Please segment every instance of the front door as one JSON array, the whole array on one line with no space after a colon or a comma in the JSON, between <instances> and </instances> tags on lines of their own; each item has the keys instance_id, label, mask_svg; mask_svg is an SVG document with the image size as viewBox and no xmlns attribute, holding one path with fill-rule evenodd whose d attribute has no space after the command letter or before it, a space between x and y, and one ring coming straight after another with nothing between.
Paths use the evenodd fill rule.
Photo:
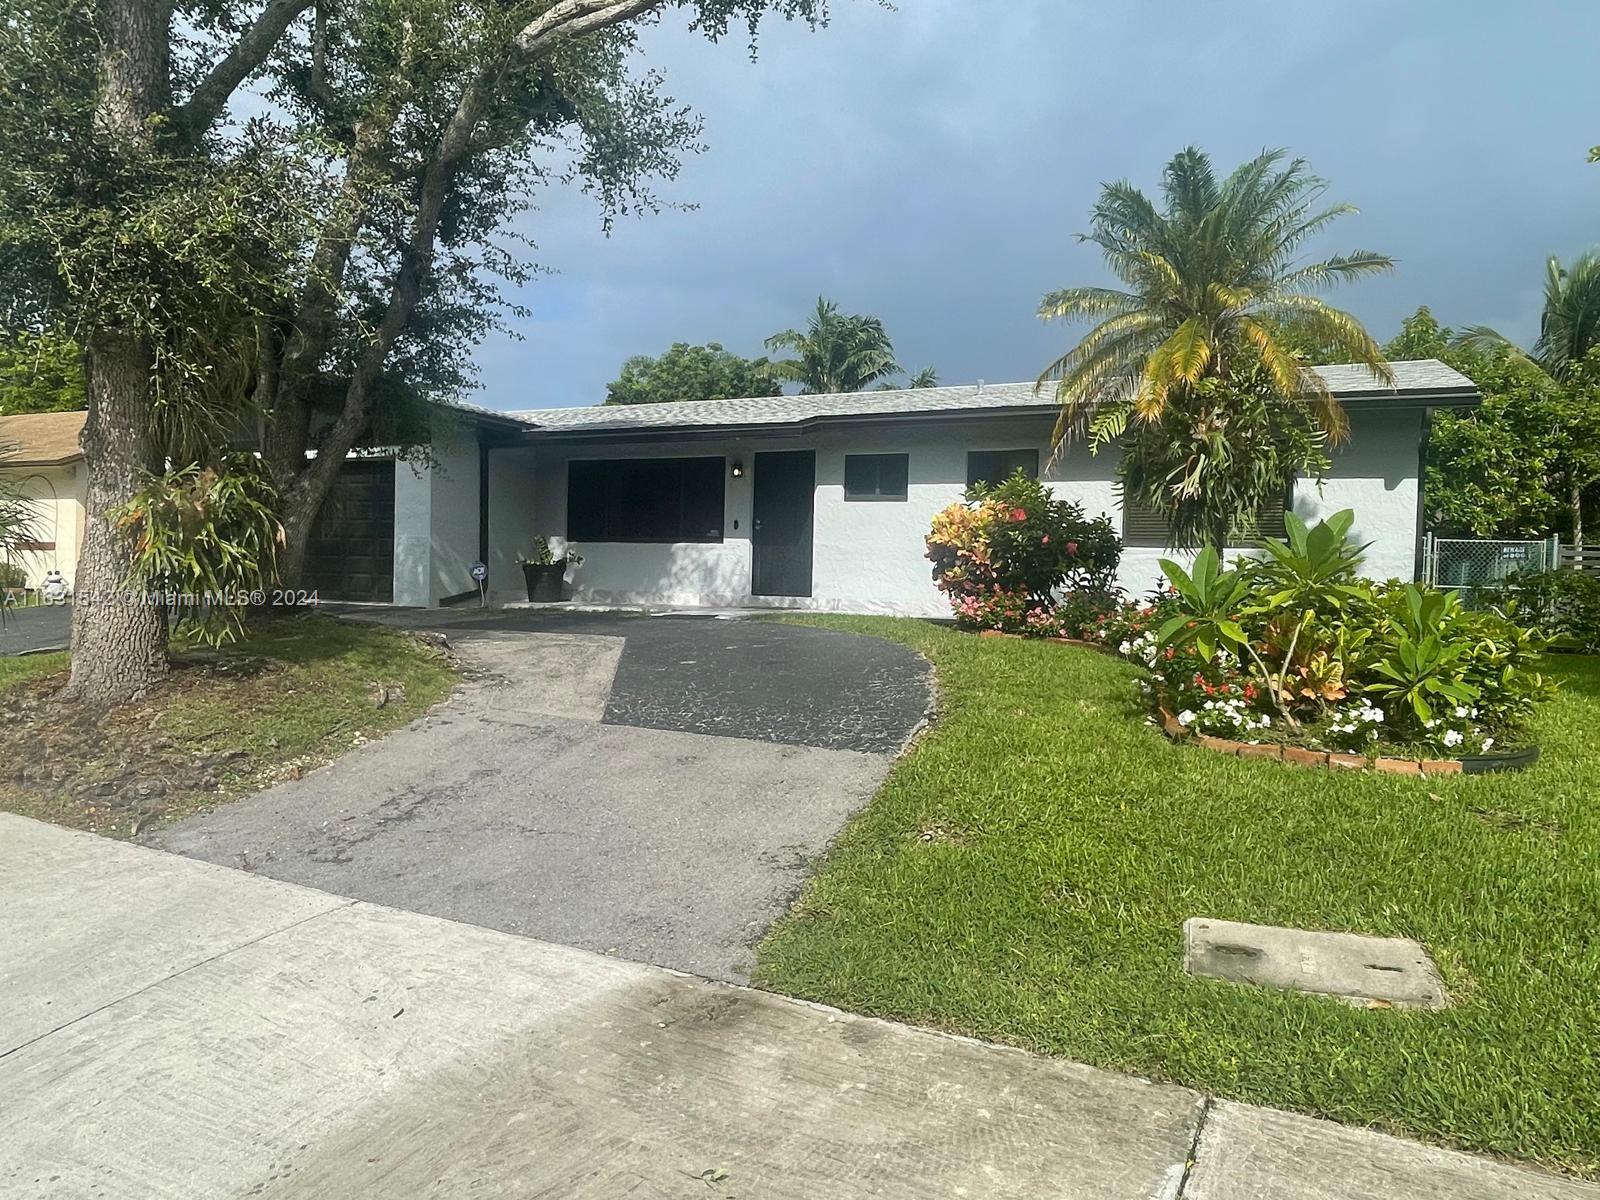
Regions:
<instances>
[{"instance_id":1,"label":"front door","mask_svg":"<svg viewBox=\"0 0 1600 1200\"><path fill-rule=\"evenodd\" d=\"M813 514L815 482L815 454L809 451L761 452L754 455L754 483L752 539L753 555L752 593L757 595L809 597L812 593Z\"/></svg>"}]
</instances>

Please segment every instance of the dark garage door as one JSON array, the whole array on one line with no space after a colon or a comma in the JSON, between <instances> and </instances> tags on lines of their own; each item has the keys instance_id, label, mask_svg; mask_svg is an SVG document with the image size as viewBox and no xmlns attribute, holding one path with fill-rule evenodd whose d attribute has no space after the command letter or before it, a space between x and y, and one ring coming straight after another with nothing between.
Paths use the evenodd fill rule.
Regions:
<instances>
[{"instance_id":1,"label":"dark garage door","mask_svg":"<svg viewBox=\"0 0 1600 1200\"><path fill-rule=\"evenodd\" d=\"M322 600L393 602L394 463L391 459L345 462L318 519L308 549L303 586L316 590Z\"/></svg>"}]
</instances>

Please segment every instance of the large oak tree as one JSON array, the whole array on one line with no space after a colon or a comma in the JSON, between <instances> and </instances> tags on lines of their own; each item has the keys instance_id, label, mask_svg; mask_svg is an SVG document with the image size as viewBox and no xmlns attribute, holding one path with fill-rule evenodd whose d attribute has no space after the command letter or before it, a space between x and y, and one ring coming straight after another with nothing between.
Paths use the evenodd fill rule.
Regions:
<instances>
[{"instance_id":1,"label":"large oak tree","mask_svg":"<svg viewBox=\"0 0 1600 1200\"><path fill-rule=\"evenodd\" d=\"M556 0L28 0L0 21L0 271L10 328L65 326L83 348L89 412L84 437L89 517L77 578L72 692L90 701L125 698L165 673L165 614L123 591L129 557L106 517L165 463L239 434L248 413L281 493L287 540L279 563L293 579L313 520L347 453L371 434L385 403L422 378L447 378L462 368L461 351L492 317L493 275L521 277L526 256L496 240L542 180L569 182L596 190L608 215L653 204L644 180L674 171L678 154L696 147L697 123L662 94L659 75L630 69L639 25L676 11L713 40L770 12L820 22L824 0Z\"/></svg>"}]
</instances>

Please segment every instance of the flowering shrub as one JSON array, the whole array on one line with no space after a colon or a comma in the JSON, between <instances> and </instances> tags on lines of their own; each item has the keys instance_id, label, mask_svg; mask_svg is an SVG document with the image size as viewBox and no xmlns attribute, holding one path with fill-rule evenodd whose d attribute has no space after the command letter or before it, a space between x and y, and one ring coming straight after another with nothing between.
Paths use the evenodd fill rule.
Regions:
<instances>
[{"instance_id":1,"label":"flowering shrub","mask_svg":"<svg viewBox=\"0 0 1600 1200\"><path fill-rule=\"evenodd\" d=\"M1081 505L1056 499L1045 485L1019 471L996 487L974 489L967 501L949 507L935 515L926 543L936 585L950 598L958 622L966 627L999 629L1042 636L1077 635L1095 615L1116 602L1112 589L1122 545L1107 517L1085 519Z\"/></svg>"},{"instance_id":2,"label":"flowering shrub","mask_svg":"<svg viewBox=\"0 0 1600 1200\"><path fill-rule=\"evenodd\" d=\"M1344 539L1354 515L1346 511L1311 529L1290 515L1288 540L1267 544L1265 556L1224 571L1214 549L1200 552L1191 571L1163 560L1172 589L1098 618L1094 640L1151 669L1159 699L1189 729L1250 741L1273 739L1320 747L1368 752L1395 746L1449 756L1484 753L1517 740L1536 707L1554 690L1536 668L1549 639L1496 613L1466 610L1455 595L1412 584L1369 585L1356 576L1361 553Z\"/></svg>"}]
</instances>

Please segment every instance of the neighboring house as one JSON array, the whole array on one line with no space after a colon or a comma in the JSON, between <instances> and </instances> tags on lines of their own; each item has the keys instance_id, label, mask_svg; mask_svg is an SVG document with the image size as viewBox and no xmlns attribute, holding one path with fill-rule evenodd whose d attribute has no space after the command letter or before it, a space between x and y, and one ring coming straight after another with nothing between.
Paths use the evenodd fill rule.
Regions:
<instances>
[{"instance_id":1,"label":"neighboring house","mask_svg":"<svg viewBox=\"0 0 1600 1200\"><path fill-rule=\"evenodd\" d=\"M424 606L475 590L469 572L475 558L487 562L493 598L515 600L522 585L517 560L542 535L577 549L585 561L568 575L572 598L598 603L784 607L947 616L949 606L933 586L923 543L934 513L960 498L973 479L995 480L1017 467L1043 475L1058 495L1081 503L1088 515L1108 514L1127 542L1119 583L1134 594L1156 585L1167 532L1152 514L1124 509L1115 481L1116 454L1091 455L1079 444L1052 463L1049 442L1057 407L1052 395L1025 383L502 413L463 408L461 432L436 437L428 466L372 464L356 469L369 498L393 485L386 512L369 523L367 553L343 547L365 562L392 559L392 574L370 598ZM1348 506L1358 514L1353 536L1370 543L1366 571L1376 577L1413 578L1419 564L1421 464L1430 409L1475 406L1479 394L1466 377L1432 360L1394 364L1395 386L1389 388L1358 366L1324 367L1320 373L1351 416L1351 438L1336 449L1326 484L1300 483L1288 499L1307 520ZM322 594L337 595L341 584L335 569Z\"/></svg>"},{"instance_id":2,"label":"neighboring house","mask_svg":"<svg viewBox=\"0 0 1600 1200\"><path fill-rule=\"evenodd\" d=\"M72 587L84 531L86 488L86 474L79 440L86 414L82 411L0 416L0 477L18 483L24 496L33 501L35 539L24 550L11 556L12 564L25 572L28 587L40 587L47 571L57 568Z\"/></svg>"}]
</instances>

